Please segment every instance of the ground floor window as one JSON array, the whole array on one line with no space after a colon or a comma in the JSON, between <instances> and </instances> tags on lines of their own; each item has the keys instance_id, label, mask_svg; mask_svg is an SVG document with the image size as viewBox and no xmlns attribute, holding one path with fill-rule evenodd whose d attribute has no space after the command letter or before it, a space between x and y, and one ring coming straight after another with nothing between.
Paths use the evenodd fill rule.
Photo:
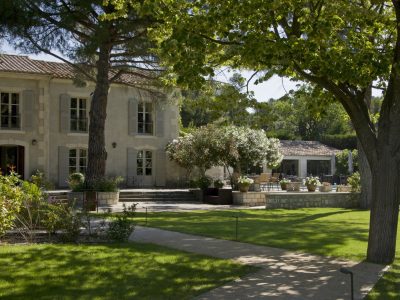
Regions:
<instances>
[{"instance_id":1,"label":"ground floor window","mask_svg":"<svg viewBox=\"0 0 400 300\"><path fill-rule=\"evenodd\" d=\"M317 176L328 175L326 174L331 174L331 161L329 160L307 160L307 175Z\"/></svg>"},{"instance_id":2,"label":"ground floor window","mask_svg":"<svg viewBox=\"0 0 400 300\"><path fill-rule=\"evenodd\" d=\"M285 159L281 162L280 166L272 171L274 173L279 173L283 175L281 176L299 176L298 170L299 168L299 161L297 160L289 160Z\"/></svg>"},{"instance_id":3,"label":"ground floor window","mask_svg":"<svg viewBox=\"0 0 400 300\"><path fill-rule=\"evenodd\" d=\"M86 173L87 163L87 151L88 150L79 148L77 149L70 149L69 152L69 174L73 173L78 172L85 174Z\"/></svg>"},{"instance_id":4,"label":"ground floor window","mask_svg":"<svg viewBox=\"0 0 400 300\"><path fill-rule=\"evenodd\" d=\"M18 173L24 179L24 146L9 145L5 145L0 147L0 170L1 174L6 175L12 171Z\"/></svg>"},{"instance_id":5,"label":"ground floor window","mask_svg":"<svg viewBox=\"0 0 400 300\"><path fill-rule=\"evenodd\" d=\"M151 176L153 167L152 160L153 160L152 156L152 151L146 150L139 150L137 156L137 170L136 174L140 176Z\"/></svg>"}]
</instances>

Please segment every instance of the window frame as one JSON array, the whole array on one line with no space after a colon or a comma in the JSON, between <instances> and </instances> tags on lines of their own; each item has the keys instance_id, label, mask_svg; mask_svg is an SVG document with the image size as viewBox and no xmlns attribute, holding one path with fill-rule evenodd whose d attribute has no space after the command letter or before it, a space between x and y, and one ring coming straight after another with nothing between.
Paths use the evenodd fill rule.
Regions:
<instances>
[{"instance_id":1,"label":"window frame","mask_svg":"<svg viewBox=\"0 0 400 300\"><path fill-rule=\"evenodd\" d=\"M140 101L138 102L137 111L137 134L140 135L154 136L155 116L155 112L154 105L152 102L146 101ZM146 123L146 116L148 116L150 121Z\"/></svg>"},{"instance_id":2,"label":"window frame","mask_svg":"<svg viewBox=\"0 0 400 300\"><path fill-rule=\"evenodd\" d=\"M154 164L153 166L154 158L153 151L148 149L140 149L142 150L138 150L136 157L136 175L139 176L153 176L153 174ZM150 166L147 165L148 162L150 162Z\"/></svg>"},{"instance_id":3,"label":"window frame","mask_svg":"<svg viewBox=\"0 0 400 300\"><path fill-rule=\"evenodd\" d=\"M69 126L70 132L75 133L87 133L88 131L88 104L89 102L87 98L81 97L71 97L70 101L69 110L69 118L70 116ZM75 111L77 117L73 118L72 115L72 111ZM71 107L74 100L76 101L76 105L75 108ZM85 105L84 109L80 109L81 103L84 103ZM73 122L76 122L75 127L76 125L76 129L73 129ZM84 113L84 117L82 117L82 110ZM81 125L84 124L84 126Z\"/></svg>"},{"instance_id":4,"label":"window frame","mask_svg":"<svg viewBox=\"0 0 400 300\"><path fill-rule=\"evenodd\" d=\"M21 130L21 95L19 92L7 91L0 91L0 129L3 130ZM3 99L2 95L7 93L8 97L8 102L6 103L7 107L7 114L3 115L8 118L8 124L7 126L3 126L2 122L3 114L2 110L3 106L5 103L3 105ZM16 126L12 126L12 119L16 117ZM16 97L16 104L12 104L13 96L14 94ZM12 109L14 105L16 108L16 114L12 114Z\"/></svg>"},{"instance_id":5,"label":"window frame","mask_svg":"<svg viewBox=\"0 0 400 300\"><path fill-rule=\"evenodd\" d=\"M88 151L88 149L84 148L70 148L68 152L68 173L70 174L79 172L80 173L85 174L87 169ZM71 151L75 151L75 156L71 157ZM74 159L75 161L74 165L71 164L71 159ZM84 165L85 166L81 165L82 159L86 162ZM83 151L86 153L83 157L82 155Z\"/></svg>"}]
</instances>

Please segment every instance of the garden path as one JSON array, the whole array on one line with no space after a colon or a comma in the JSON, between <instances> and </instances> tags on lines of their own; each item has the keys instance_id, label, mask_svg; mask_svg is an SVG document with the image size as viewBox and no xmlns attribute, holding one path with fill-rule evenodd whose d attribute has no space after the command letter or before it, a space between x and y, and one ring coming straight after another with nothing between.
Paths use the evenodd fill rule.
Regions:
<instances>
[{"instance_id":1,"label":"garden path","mask_svg":"<svg viewBox=\"0 0 400 300\"><path fill-rule=\"evenodd\" d=\"M354 273L354 283L355 299L362 299L370 290L387 268L385 266L362 262L357 262L288 251L287 250L231 241L192 235L153 228L137 226L135 230L130 237L130 241L157 244L180 250L226 259L231 259L240 263L253 265L261 268L256 272L212 290L196 298L203 300L226 299L266 299L273 298L282 300L297 299L350 299L350 280L349 275L342 274L339 270L342 266L348 268Z\"/></svg>"}]
</instances>

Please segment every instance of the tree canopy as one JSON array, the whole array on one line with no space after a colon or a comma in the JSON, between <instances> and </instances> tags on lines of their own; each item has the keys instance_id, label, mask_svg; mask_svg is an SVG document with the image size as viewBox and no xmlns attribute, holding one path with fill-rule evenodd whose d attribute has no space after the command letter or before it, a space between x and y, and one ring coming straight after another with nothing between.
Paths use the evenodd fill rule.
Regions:
<instances>
[{"instance_id":1,"label":"tree canopy","mask_svg":"<svg viewBox=\"0 0 400 300\"><path fill-rule=\"evenodd\" d=\"M393 261L395 254L400 188L399 166L400 162L400 74L398 66L400 62L400 1L360 1L272 0L251 0L223 2L214 0L187 1L185 8L177 12L179 16L172 19L168 27L160 30L159 35L165 37L159 39L161 50L157 53L172 65L169 69L178 77L178 82L202 84L205 75L213 75L215 67L225 64L233 68L247 68L259 72L261 80L268 79L273 73L310 82L327 91L340 103L349 115L372 172L372 194L371 219L367 259L373 262L386 263ZM371 87L376 85L385 91L377 125L371 115L369 102Z\"/></svg>"},{"instance_id":2,"label":"tree canopy","mask_svg":"<svg viewBox=\"0 0 400 300\"><path fill-rule=\"evenodd\" d=\"M133 86L150 97L162 98L163 94L156 87L155 81L162 71L157 58L150 50L155 46L149 37L149 30L160 23L157 13L157 7L160 3L154 1L150 2L130 1L128 5L118 1L88 0L75 1L71 0L16 0L16 1L0 1L0 20L6 31L9 42L21 51L28 53L47 53L72 66L76 72L76 84L91 81L96 83L92 98L90 111L87 177L89 183L105 174L105 162L107 157L104 132L108 95L110 84L121 81L125 84Z\"/></svg>"}]
</instances>

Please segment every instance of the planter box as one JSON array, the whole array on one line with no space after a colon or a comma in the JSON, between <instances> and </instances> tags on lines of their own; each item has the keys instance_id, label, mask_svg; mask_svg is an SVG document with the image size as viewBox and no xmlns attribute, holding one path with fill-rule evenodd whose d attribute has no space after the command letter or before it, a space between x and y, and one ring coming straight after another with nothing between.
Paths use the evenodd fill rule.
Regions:
<instances>
[{"instance_id":1,"label":"planter box","mask_svg":"<svg viewBox=\"0 0 400 300\"><path fill-rule=\"evenodd\" d=\"M351 186L337 186L337 192L351 192Z\"/></svg>"},{"instance_id":2,"label":"planter box","mask_svg":"<svg viewBox=\"0 0 400 300\"><path fill-rule=\"evenodd\" d=\"M290 182L286 184L286 189L288 192L293 191L300 191L300 189L301 183L299 182Z\"/></svg>"},{"instance_id":3,"label":"planter box","mask_svg":"<svg viewBox=\"0 0 400 300\"><path fill-rule=\"evenodd\" d=\"M320 185L322 186L319 187L319 191L322 192L330 192L332 191L332 187L331 185L327 186Z\"/></svg>"},{"instance_id":4,"label":"planter box","mask_svg":"<svg viewBox=\"0 0 400 300\"><path fill-rule=\"evenodd\" d=\"M119 199L119 191L117 192L95 192L97 201L99 207L104 206L108 206L113 205L118 203ZM70 192L66 195L68 195L68 199L70 203L74 201L75 201L75 205L79 207L83 207L83 203L85 198L85 192Z\"/></svg>"},{"instance_id":5,"label":"planter box","mask_svg":"<svg viewBox=\"0 0 400 300\"><path fill-rule=\"evenodd\" d=\"M209 191L212 193L204 195L204 203L212 204L217 205L229 205L233 203L232 198L232 189L216 189L216 193L215 191Z\"/></svg>"}]
</instances>

